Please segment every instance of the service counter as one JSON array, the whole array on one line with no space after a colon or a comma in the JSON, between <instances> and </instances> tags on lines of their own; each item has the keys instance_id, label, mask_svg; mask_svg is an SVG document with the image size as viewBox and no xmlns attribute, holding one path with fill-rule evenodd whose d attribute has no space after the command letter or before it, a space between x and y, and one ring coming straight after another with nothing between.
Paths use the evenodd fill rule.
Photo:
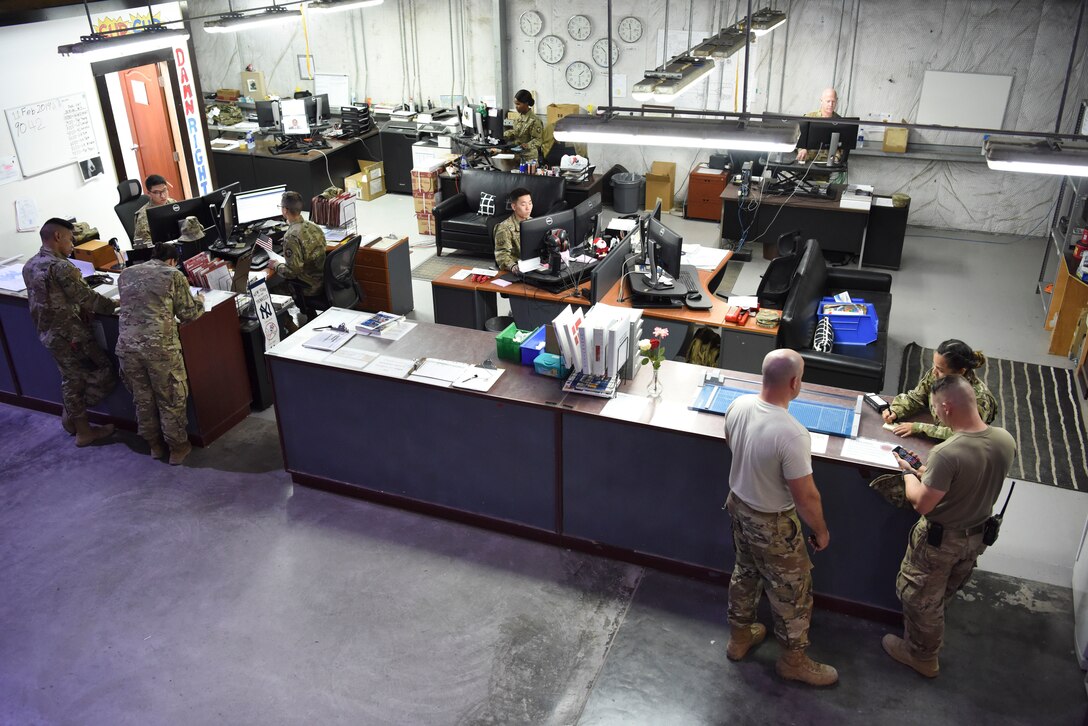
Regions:
<instances>
[{"instance_id":1,"label":"service counter","mask_svg":"<svg viewBox=\"0 0 1088 726\"><path fill-rule=\"evenodd\" d=\"M644 396L650 373L645 369L621 387L622 396L612 401L562 392L560 382L533 374L529 368L497 359L493 333L421 323L399 342L356 336L348 347L413 360L424 356L477 364L489 358L506 371L488 392L474 392L370 374L348 358L302 347L315 327L345 321L351 326L359 313L334 308L268 352L285 466L296 482L725 584L734 562L729 514L722 508L729 491L730 452L724 441L721 417L687 409L709 368L665 361L660 371L665 393L655 400ZM918 517L913 511L894 508L867 486L872 478L889 469L844 457L841 439L830 437L826 451L814 455L814 468L831 534L831 548L813 555L815 591L819 605L894 622L900 615L894 585L909 530ZM897 441L873 410L863 406L860 436L891 444ZM803 396L842 403L856 392L806 385ZM731 385L758 389L758 376L730 372ZM930 446L912 439L911 446L925 453Z\"/></svg>"}]
</instances>

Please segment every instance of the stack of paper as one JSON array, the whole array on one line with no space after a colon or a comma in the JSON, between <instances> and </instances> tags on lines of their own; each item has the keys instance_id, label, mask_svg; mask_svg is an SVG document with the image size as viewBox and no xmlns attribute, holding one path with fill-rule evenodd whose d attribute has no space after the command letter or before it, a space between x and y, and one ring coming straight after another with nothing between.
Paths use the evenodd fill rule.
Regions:
<instances>
[{"instance_id":1,"label":"stack of paper","mask_svg":"<svg viewBox=\"0 0 1088 726\"><path fill-rule=\"evenodd\" d=\"M232 284L232 274L225 260L219 259L212 260L206 252L202 252L182 262L191 283L196 286L208 289L231 290Z\"/></svg>"},{"instance_id":2,"label":"stack of paper","mask_svg":"<svg viewBox=\"0 0 1088 726\"><path fill-rule=\"evenodd\" d=\"M864 185L850 184L842 193L840 197L840 207L850 209L869 210L871 206L874 188L870 185Z\"/></svg>"}]
</instances>

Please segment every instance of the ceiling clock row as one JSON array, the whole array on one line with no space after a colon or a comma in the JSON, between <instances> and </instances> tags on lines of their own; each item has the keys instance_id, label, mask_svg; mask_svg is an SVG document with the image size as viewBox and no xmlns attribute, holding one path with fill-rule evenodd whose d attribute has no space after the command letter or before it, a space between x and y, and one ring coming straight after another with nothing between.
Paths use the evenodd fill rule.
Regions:
<instances>
[{"instance_id":1,"label":"ceiling clock row","mask_svg":"<svg viewBox=\"0 0 1088 726\"><path fill-rule=\"evenodd\" d=\"M566 42L557 35L546 35L539 41L537 50L540 58L551 66L561 62L566 52ZM591 66L583 61L575 61L568 66L565 72L565 79L573 89L582 90L588 87L592 81L593 73ZM591 57L594 63L602 68L608 68L610 63L615 66L619 53L618 45L614 42L610 44L607 38L601 38L594 43L591 50ZM567 31L570 37L577 41L583 41L589 38L592 32L592 22L587 16L579 14L571 17L567 23ZM622 19L617 29L621 40L627 43L637 42L642 37L643 29L641 21L637 18L628 16ZM531 37L539 35L543 28L543 18L538 11L525 11L520 17L519 22L520 28L524 35Z\"/></svg>"}]
</instances>

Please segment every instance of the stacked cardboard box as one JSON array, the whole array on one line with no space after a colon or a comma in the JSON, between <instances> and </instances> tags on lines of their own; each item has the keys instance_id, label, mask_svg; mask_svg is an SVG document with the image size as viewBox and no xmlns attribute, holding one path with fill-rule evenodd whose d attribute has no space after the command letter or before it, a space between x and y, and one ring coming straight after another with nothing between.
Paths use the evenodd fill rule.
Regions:
<instances>
[{"instance_id":1,"label":"stacked cardboard box","mask_svg":"<svg viewBox=\"0 0 1088 726\"><path fill-rule=\"evenodd\" d=\"M441 201L438 177L440 166L432 169L415 169L411 170L412 190L416 212L417 226L419 234L435 235L435 223L433 213L435 205Z\"/></svg>"},{"instance_id":2,"label":"stacked cardboard box","mask_svg":"<svg viewBox=\"0 0 1088 726\"><path fill-rule=\"evenodd\" d=\"M359 173L345 177L344 184L346 190L357 194L358 198L366 201L370 201L384 195L386 191L384 181L383 162L376 162L359 160L358 165L360 169Z\"/></svg>"}]
</instances>

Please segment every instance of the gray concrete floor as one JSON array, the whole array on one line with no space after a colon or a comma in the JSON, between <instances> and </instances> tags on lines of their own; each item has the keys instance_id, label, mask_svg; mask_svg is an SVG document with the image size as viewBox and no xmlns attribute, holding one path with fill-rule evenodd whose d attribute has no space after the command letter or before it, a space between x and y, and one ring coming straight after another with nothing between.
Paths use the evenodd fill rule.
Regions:
<instances>
[{"instance_id":1,"label":"gray concrete floor","mask_svg":"<svg viewBox=\"0 0 1088 726\"><path fill-rule=\"evenodd\" d=\"M0 723L142 724L153 723L578 724L1079 723L1085 709L1084 682L1072 651L1072 596L1068 589L980 572L951 610L941 678L928 682L882 654L879 624L818 611L813 628L814 654L840 667L841 685L822 692L780 682L772 671L778 646L767 642L739 665L724 658L726 589L292 485L283 470L273 421L252 416L178 469L152 460L132 433L86 449L76 449L54 416L0 405L0 465L5 473L0 503Z\"/></svg>"}]
</instances>

